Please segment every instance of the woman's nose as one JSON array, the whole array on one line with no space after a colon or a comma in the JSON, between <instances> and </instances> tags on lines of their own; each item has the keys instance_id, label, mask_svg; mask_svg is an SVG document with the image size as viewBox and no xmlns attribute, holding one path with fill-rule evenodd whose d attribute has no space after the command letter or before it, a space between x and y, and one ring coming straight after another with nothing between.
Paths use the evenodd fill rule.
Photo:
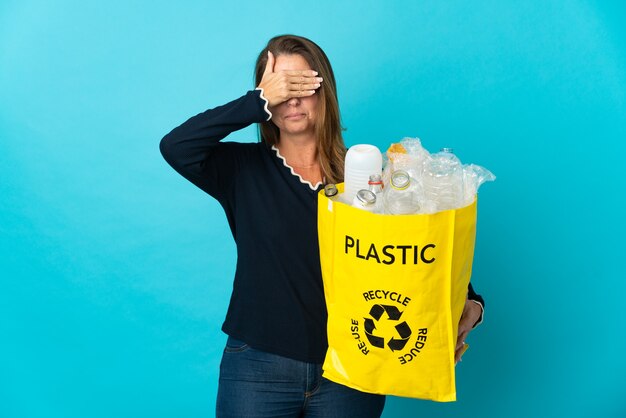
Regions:
<instances>
[{"instance_id":1,"label":"woman's nose","mask_svg":"<svg viewBox=\"0 0 626 418\"><path fill-rule=\"evenodd\" d=\"M295 97L288 100L287 103L290 106L297 106L299 104L300 100L299 98Z\"/></svg>"}]
</instances>

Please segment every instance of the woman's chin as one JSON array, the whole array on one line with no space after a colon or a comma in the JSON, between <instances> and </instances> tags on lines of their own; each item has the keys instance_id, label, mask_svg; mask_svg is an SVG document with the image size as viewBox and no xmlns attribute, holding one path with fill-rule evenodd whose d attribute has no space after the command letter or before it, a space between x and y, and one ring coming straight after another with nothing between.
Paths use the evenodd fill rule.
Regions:
<instances>
[{"instance_id":1,"label":"woman's chin","mask_svg":"<svg viewBox=\"0 0 626 418\"><path fill-rule=\"evenodd\" d=\"M292 135L300 135L309 134L313 135L314 133L314 129L310 127L306 126L302 125L304 126L286 126L284 130L281 131L285 134Z\"/></svg>"}]
</instances>

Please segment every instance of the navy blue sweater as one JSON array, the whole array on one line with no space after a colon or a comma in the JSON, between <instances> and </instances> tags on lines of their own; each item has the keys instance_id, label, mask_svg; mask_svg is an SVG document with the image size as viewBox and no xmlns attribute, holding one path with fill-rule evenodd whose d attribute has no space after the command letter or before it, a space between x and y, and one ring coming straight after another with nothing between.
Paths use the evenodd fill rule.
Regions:
<instances>
[{"instance_id":1,"label":"navy blue sweater","mask_svg":"<svg viewBox=\"0 0 626 418\"><path fill-rule=\"evenodd\" d=\"M304 182L287 166L276 150L261 143L219 142L229 134L252 124L266 121L270 116L264 108L265 102L259 90L253 90L236 100L194 116L165 136L160 143L161 152L168 163L185 178L216 199L222 205L237 247L237 263L233 290L226 318L222 328L224 332L259 349L305 362L322 363L327 349L326 325L327 315L322 283L317 232L317 192L322 188ZM483 302L470 286L470 298Z\"/></svg>"}]
</instances>

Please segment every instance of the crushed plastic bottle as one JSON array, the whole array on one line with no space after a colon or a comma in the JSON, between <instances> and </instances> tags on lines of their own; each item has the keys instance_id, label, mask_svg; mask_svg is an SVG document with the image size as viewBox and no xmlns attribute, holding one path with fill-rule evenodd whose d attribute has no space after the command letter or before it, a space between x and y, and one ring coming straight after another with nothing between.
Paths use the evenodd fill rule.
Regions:
<instances>
[{"instance_id":1,"label":"crushed plastic bottle","mask_svg":"<svg viewBox=\"0 0 626 418\"><path fill-rule=\"evenodd\" d=\"M399 215L404 214L412 214L417 213L420 207L415 185L410 176L405 170L396 170L391 175L389 187L385 188L383 193L384 211L387 214Z\"/></svg>"},{"instance_id":2,"label":"crushed plastic bottle","mask_svg":"<svg viewBox=\"0 0 626 418\"><path fill-rule=\"evenodd\" d=\"M468 164L463 166L464 182L464 206L471 204L475 200L478 190L483 183L490 181L494 181L496 177L493 173L484 167L473 164Z\"/></svg>"},{"instance_id":3,"label":"crushed plastic bottle","mask_svg":"<svg viewBox=\"0 0 626 418\"><path fill-rule=\"evenodd\" d=\"M429 201L439 211L458 208L463 206L465 200L464 189L464 178L463 167L460 161L453 152L452 148L442 148L440 152L431 155L424 165L422 182L424 195L425 199Z\"/></svg>"}]
</instances>

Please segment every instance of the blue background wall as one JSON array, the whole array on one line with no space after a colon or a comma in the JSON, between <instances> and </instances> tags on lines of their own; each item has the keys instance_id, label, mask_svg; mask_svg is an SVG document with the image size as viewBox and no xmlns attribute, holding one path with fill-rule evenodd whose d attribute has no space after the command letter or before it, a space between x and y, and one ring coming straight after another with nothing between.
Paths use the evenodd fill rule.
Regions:
<instances>
[{"instance_id":1,"label":"blue background wall","mask_svg":"<svg viewBox=\"0 0 626 418\"><path fill-rule=\"evenodd\" d=\"M2 0L0 14L0 417L213 417L219 360L225 336L219 331L231 289L235 250L220 206L168 168L157 150L160 137L191 115L238 97L251 87L254 59L269 37L282 33L296 33L312 38L326 50L336 70L347 145L372 142L383 148L405 136L420 136L428 150L452 145L462 160L488 166L499 178L482 189L473 282L489 303L485 322L470 338L472 347L458 367L458 402L449 405L390 397L384 417L416 416L549 417L626 417L623 377L626 373L623 296L626 286L621 265L625 227L623 219L626 112L626 6L616 1L464 1L332 2L215 2L117 1L113 2ZM232 136L236 140L256 140L251 127Z\"/></svg>"}]
</instances>

